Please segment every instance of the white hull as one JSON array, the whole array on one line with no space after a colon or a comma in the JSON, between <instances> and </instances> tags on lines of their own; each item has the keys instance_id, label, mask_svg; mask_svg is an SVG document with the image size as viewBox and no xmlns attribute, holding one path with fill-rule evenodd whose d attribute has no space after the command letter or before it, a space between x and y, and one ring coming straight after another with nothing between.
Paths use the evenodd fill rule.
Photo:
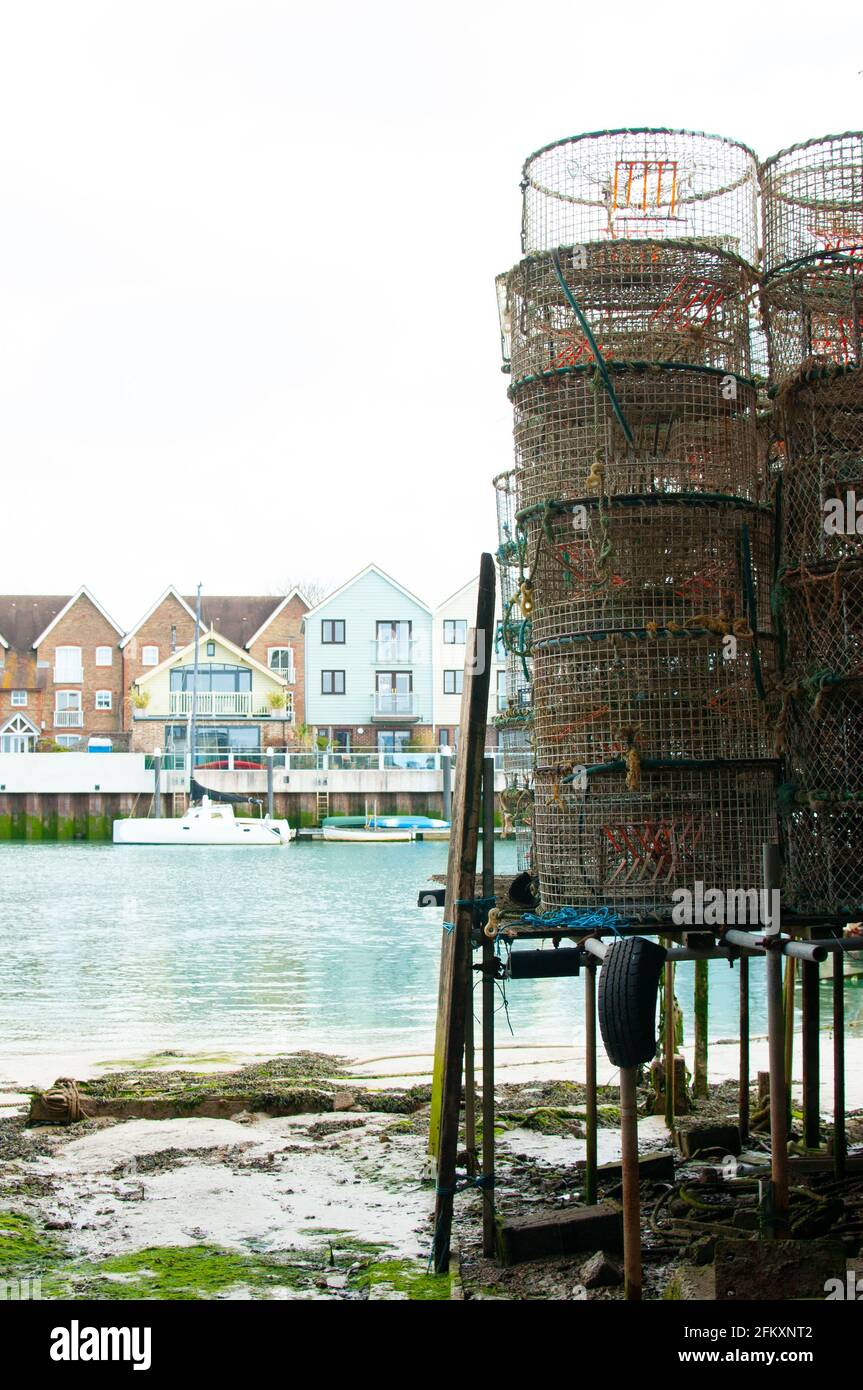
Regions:
<instances>
[{"instance_id":1,"label":"white hull","mask_svg":"<svg viewBox=\"0 0 863 1390\"><path fill-rule=\"evenodd\" d=\"M160 845L214 845L281 846L295 837L296 833L285 819L235 817L232 804L211 803L207 797L200 807L191 807L182 818L130 818L113 821L113 844Z\"/></svg>"},{"instance_id":2,"label":"white hull","mask_svg":"<svg viewBox=\"0 0 863 1390\"><path fill-rule=\"evenodd\" d=\"M410 828L396 829L377 829L357 827L324 826L322 833L324 839L330 841L389 842L408 842L414 838L414 833Z\"/></svg>"}]
</instances>

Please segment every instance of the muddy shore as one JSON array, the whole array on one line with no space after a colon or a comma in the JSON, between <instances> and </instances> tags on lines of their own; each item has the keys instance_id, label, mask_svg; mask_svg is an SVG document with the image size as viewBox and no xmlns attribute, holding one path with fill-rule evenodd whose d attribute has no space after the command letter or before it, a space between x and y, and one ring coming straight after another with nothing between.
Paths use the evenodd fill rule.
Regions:
<instances>
[{"instance_id":1,"label":"muddy shore","mask_svg":"<svg viewBox=\"0 0 863 1390\"><path fill-rule=\"evenodd\" d=\"M155 1055L139 1066L97 1072L80 1089L89 1116L71 1124L28 1124L29 1093L7 1081L0 1111L0 1279L40 1279L42 1298L128 1299L555 1299L620 1297L612 1255L607 1283L583 1287L584 1255L532 1261L506 1268L480 1254L480 1192L466 1191L457 1199L455 1233L458 1257L448 1278L428 1274L434 1188L426 1144L430 1088L426 1062L387 1058L356 1063L312 1052L229 1070L194 1059ZM554 1070L579 1074L562 1059L513 1057L496 1092L498 1159L496 1206L501 1215L559 1211L582 1201L583 1089ZM643 1184L646 1297L711 1297L709 1253L699 1228L725 1218L715 1204L708 1221L693 1203L681 1213L668 1198L668 1182ZM600 1095L600 1162L614 1162L620 1152L616 1087L609 1085ZM713 1086L697 1113L710 1122L733 1115L735 1090L728 1082ZM673 1144L661 1116L645 1115L640 1124L641 1153L668 1151ZM863 1115L849 1118L849 1141L863 1146ZM620 1187L610 1179L601 1195L615 1201ZM648 1086L640 1091L641 1110L651 1109ZM854 1224L848 1227L848 1255L854 1257ZM753 1205L746 1190L736 1197L737 1206Z\"/></svg>"}]
</instances>

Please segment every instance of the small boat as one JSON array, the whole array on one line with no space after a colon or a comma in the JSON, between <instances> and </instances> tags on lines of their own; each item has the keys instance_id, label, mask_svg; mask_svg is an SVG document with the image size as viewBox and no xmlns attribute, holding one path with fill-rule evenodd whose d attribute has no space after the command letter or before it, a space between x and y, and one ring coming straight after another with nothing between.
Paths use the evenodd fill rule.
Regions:
<instances>
[{"instance_id":1,"label":"small boat","mask_svg":"<svg viewBox=\"0 0 863 1390\"><path fill-rule=\"evenodd\" d=\"M205 795L200 804L191 806L181 818L131 818L115 820L113 824L113 843L144 845L212 845L279 846L289 843L297 834L284 819L237 817L231 804L213 802Z\"/></svg>"},{"instance_id":2,"label":"small boat","mask_svg":"<svg viewBox=\"0 0 863 1390\"><path fill-rule=\"evenodd\" d=\"M415 839L415 832L411 827L393 828L378 827L370 824L358 826L330 825L325 824L322 828L323 838L328 841L359 842L405 842Z\"/></svg>"}]
</instances>

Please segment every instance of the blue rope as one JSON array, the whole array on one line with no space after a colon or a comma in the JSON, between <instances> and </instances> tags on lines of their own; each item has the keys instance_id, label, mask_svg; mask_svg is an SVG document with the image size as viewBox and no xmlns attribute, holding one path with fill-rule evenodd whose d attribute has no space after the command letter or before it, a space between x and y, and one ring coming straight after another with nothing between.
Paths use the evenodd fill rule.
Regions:
<instances>
[{"instance_id":1,"label":"blue rope","mask_svg":"<svg viewBox=\"0 0 863 1390\"><path fill-rule=\"evenodd\" d=\"M619 928L630 925L628 919L620 916L610 906L592 910L565 907L540 914L526 913L520 919L529 924L549 928L560 928L587 930L610 929L615 936L619 936Z\"/></svg>"},{"instance_id":2,"label":"blue rope","mask_svg":"<svg viewBox=\"0 0 863 1390\"><path fill-rule=\"evenodd\" d=\"M495 906L496 902L496 896L485 897L470 899L456 900L455 906L458 908L469 907L477 911L486 910ZM455 922L451 922L443 921L443 927L447 934L451 933L455 928Z\"/></svg>"}]
</instances>

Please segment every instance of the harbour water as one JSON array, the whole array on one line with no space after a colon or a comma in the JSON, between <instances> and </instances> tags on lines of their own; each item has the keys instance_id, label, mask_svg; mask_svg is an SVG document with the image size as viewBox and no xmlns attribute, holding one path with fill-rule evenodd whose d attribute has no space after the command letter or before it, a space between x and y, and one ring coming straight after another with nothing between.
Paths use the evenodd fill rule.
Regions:
<instances>
[{"instance_id":1,"label":"harbour water","mask_svg":"<svg viewBox=\"0 0 863 1390\"><path fill-rule=\"evenodd\" d=\"M416 907L418 890L432 874L446 870L446 843L388 845L300 843L281 850L260 849L125 847L79 844L7 845L0 848L0 1055L87 1055L100 1062L122 1061L165 1050L215 1056L241 1051L274 1055L306 1047L354 1057L432 1050L442 910ZM501 1042L570 1044L581 1035L582 995L580 980L511 983L500 997L499 1023ZM737 973L720 963L711 965L710 1032L718 1038L737 1034ZM766 1025L762 970L752 968L752 1032L763 1033ZM688 1036L691 1026L692 966L679 967L678 992ZM515 871L515 847L506 841L495 847L498 872ZM861 989L849 990L849 1024L859 1017Z\"/></svg>"}]
</instances>

